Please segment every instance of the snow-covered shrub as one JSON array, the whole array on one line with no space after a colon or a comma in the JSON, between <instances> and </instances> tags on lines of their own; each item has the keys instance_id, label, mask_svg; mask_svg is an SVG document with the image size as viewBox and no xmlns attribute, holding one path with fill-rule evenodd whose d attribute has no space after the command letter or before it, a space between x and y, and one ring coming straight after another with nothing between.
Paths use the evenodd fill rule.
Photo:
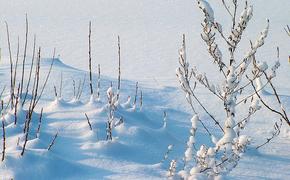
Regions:
<instances>
[{"instance_id":1,"label":"snow-covered shrub","mask_svg":"<svg viewBox=\"0 0 290 180\"><path fill-rule=\"evenodd\" d=\"M113 89L112 87L109 87L107 91L108 105L108 118L106 126L106 140L112 140L112 130L114 126L114 113L116 109L118 101L117 98L118 97L114 94Z\"/></svg>"},{"instance_id":2,"label":"snow-covered shrub","mask_svg":"<svg viewBox=\"0 0 290 180\"><path fill-rule=\"evenodd\" d=\"M195 179L204 178L215 179L227 174L236 167L242 155L246 150L251 141L251 137L247 134L241 135L241 133L254 114L262 108L261 104L267 109L277 114L290 126L290 122L271 79L276 78L276 71L280 64L278 54L278 59L270 69L266 62L260 62L256 60L255 56L259 48L263 45L269 30L269 19L266 26L259 35L254 43L250 42L250 48L245 54L244 58L240 60L236 55L237 48L253 15L253 7L246 3L238 19L238 1L233 1L230 7L223 0L222 3L232 19L232 23L229 35L224 34L222 26L215 19L214 12L209 3L205 0L197 0L198 5L204 16L201 36L207 47L208 51L224 80L221 82L212 83L208 77L203 73L199 73L196 67L191 68L186 58L186 53L185 36L183 36L183 43L179 53L179 61L180 67L177 68L176 73L180 83L181 88L185 93L186 99L194 113L192 120L192 125L184 156L184 168L178 173L181 178L186 179ZM220 106L224 107L225 120L217 120L210 112L210 111L200 100L195 91L198 82L213 95L219 99ZM197 127L197 122L200 122L212 141L212 145L206 145L204 144L199 147L195 146L196 139L195 134ZM216 127L215 132L219 130L222 136L216 139L212 132L198 115L197 106L200 106L203 111L208 115ZM275 109L269 103L265 102L261 92L268 84L273 91L276 99L282 109ZM280 133L281 123L276 122L274 125L275 130L270 138L263 144L256 147L260 148ZM223 54L222 46L218 46L217 35L227 44L225 51L228 51L229 57L227 62ZM173 176L175 173L175 165L173 161L169 170L168 175ZM240 119L241 113L240 109L248 109L248 113L245 118ZM245 89L251 92L248 97L243 93ZM262 78L265 80L265 84L260 83ZM220 122L224 122L223 127Z\"/></svg>"}]
</instances>

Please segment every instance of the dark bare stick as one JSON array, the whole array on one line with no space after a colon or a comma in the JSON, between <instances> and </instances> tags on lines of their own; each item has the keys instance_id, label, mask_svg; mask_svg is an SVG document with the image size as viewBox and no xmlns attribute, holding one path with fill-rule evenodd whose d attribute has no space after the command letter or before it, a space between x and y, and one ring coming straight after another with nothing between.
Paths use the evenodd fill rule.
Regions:
<instances>
[{"instance_id":1,"label":"dark bare stick","mask_svg":"<svg viewBox=\"0 0 290 180\"><path fill-rule=\"evenodd\" d=\"M100 64L98 64L98 75L97 88L97 97L100 98L100 83L101 75L101 71Z\"/></svg>"},{"instance_id":2,"label":"dark bare stick","mask_svg":"<svg viewBox=\"0 0 290 180\"><path fill-rule=\"evenodd\" d=\"M233 0L234 9L233 18L232 23L233 21L232 30L235 28L236 19L237 9L238 3L237 5L238 1L237 0ZM246 2L247 4L247 1Z\"/></svg>"},{"instance_id":3,"label":"dark bare stick","mask_svg":"<svg viewBox=\"0 0 290 180\"><path fill-rule=\"evenodd\" d=\"M119 100L120 93L121 79L121 55L120 42L120 38L118 35L118 81L117 96L117 100Z\"/></svg>"},{"instance_id":4,"label":"dark bare stick","mask_svg":"<svg viewBox=\"0 0 290 180\"><path fill-rule=\"evenodd\" d=\"M143 103L143 93L141 89L140 94L140 109L142 109Z\"/></svg>"},{"instance_id":5,"label":"dark bare stick","mask_svg":"<svg viewBox=\"0 0 290 180\"><path fill-rule=\"evenodd\" d=\"M39 122L36 134L36 138L40 137L39 136L41 126L43 113L43 109L42 107L39 119Z\"/></svg>"},{"instance_id":6,"label":"dark bare stick","mask_svg":"<svg viewBox=\"0 0 290 180\"><path fill-rule=\"evenodd\" d=\"M17 112L19 100L20 94L19 95L20 91L20 83L18 86L17 95L15 100L14 115L14 125L16 125L17 121Z\"/></svg>"},{"instance_id":7,"label":"dark bare stick","mask_svg":"<svg viewBox=\"0 0 290 180\"><path fill-rule=\"evenodd\" d=\"M54 84L54 88L55 98L57 98L58 97L56 87Z\"/></svg>"},{"instance_id":8,"label":"dark bare stick","mask_svg":"<svg viewBox=\"0 0 290 180\"><path fill-rule=\"evenodd\" d=\"M54 137L52 141L48 147L47 150L49 151L52 147L53 146L58 135L58 132L57 132Z\"/></svg>"},{"instance_id":9,"label":"dark bare stick","mask_svg":"<svg viewBox=\"0 0 290 180\"><path fill-rule=\"evenodd\" d=\"M73 78L73 95L75 99L76 97L76 86L75 88L76 84L75 86L75 80Z\"/></svg>"},{"instance_id":10,"label":"dark bare stick","mask_svg":"<svg viewBox=\"0 0 290 180\"><path fill-rule=\"evenodd\" d=\"M89 23L89 72L90 86L90 92L92 96L93 94L92 79L92 72L91 57L91 20Z\"/></svg>"},{"instance_id":11,"label":"dark bare stick","mask_svg":"<svg viewBox=\"0 0 290 180\"><path fill-rule=\"evenodd\" d=\"M91 131L93 130L90 122L89 118L85 112L85 114L86 118Z\"/></svg>"},{"instance_id":12,"label":"dark bare stick","mask_svg":"<svg viewBox=\"0 0 290 180\"><path fill-rule=\"evenodd\" d=\"M138 82L136 82L135 93L133 105L136 106L137 99L138 91Z\"/></svg>"},{"instance_id":13,"label":"dark bare stick","mask_svg":"<svg viewBox=\"0 0 290 180\"><path fill-rule=\"evenodd\" d=\"M5 128L4 117L2 120L2 124L3 138L3 142L2 157L2 161L4 161L5 157L6 143L6 139Z\"/></svg>"},{"instance_id":14,"label":"dark bare stick","mask_svg":"<svg viewBox=\"0 0 290 180\"><path fill-rule=\"evenodd\" d=\"M1 115L3 115L4 105L4 101L2 99L1 101Z\"/></svg>"}]
</instances>

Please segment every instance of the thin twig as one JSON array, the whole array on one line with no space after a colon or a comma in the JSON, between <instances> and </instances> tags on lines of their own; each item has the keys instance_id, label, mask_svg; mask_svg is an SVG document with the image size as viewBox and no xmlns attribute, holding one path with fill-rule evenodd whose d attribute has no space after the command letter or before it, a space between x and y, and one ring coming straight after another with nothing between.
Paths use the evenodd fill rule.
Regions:
<instances>
[{"instance_id":1,"label":"thin twig","mask_svg":"<svg viewBox=\"0 0 290 180\"><path fill-rule=\"evenodd\" d=\"M93 91L92 80L92 72L91 57L91 20L89 23L89 37L88 35L89 39L89 71L90 85L89 83L90 87L90 91L91 95L93 95Z\"/></svg>"},{"instance_id":2,"label":"thin twig","mask_svg":"<svg viewBox=\"0 0 290 180\"><path fill-rule=\"evenodd\" d=\"M226 1L222 0L222 2L225 8L228 13L232 18L233 20L234 18L232 14L229 9L229 8L225 2Z\"/></svg>"},{"instance_id":3,"label":"thin twig","mask_svg":"<svg viewBox=\"0 0 290 180\"><path fill-rule=\"evenodd\" d=\"M4 161L5 157L6 143L6 138L5 129L4 116L2 119L2 130L3 134L2 132L3 137L3 141L2 154L2 161Z\"/></svg>"},{"instance_id":4,"label":"thin twig","mask_svg":"<svg viewBox=\"0 0 290 180\"><path fill-rule=\"evenodd\" d=\"M86 75L84 75L84 79L83 80L82 85L78 94L78 98L77 99L79 100L81 98L84 87L85 83Z\"/></svg>"},{"instance_id":5,"label":"thin twig","mask_svg":"<svg viewBox=\"0 0 290 180\"><path fill-rule=\"evenodd\" d=\"M117 100L119 100L120 91L121 81L121 53L120 42L120 38L118 35L118 80L117 95Z\"/></svg>"},{"instance_id":6,"label":"thin twig","mask_svg":"<svg viewBox=\"0 0 290 180\"><path fill-rule=\"evenodd\" d=\"M101 81L100 83L101 75L101 68L99 63L98 66L98 75L97 88L97 98L100 99L100 89L101 83L100 85Z\"/></svg>"},{"instance_id":7,"label":"thin twig","mask_svg":"<svg viewBox=\"0 0 290 180\"><path fill-rule=\"evenodd\" d=\"M9 52L10 66L10 92L11 106L11 110L13 107L13 98L14 94L13 90L14 92L13 81L13 62L12 58L11 45L10 40L9 29L8 24L5 20L7 35L7 39Z\"/></svg>"},{"instance_id":8,"label":"thin twig","mask_svg":"<svg viewBox=\"0 0 290 180\"><path fill-rule=\"evenodd\" d=\"M138 82L136 82L135 90L135 94L134 99L133 106L136 106L137 99L138 93Z\"/></svg>"},{"instance_id":9,"label":"thin twig","mask_svg":"<svg viewBox=\"0 0 290 180\"><path fill-rule=\"evenodd\" d=\"M20 83L18 86L17 95L15 99L14 114L14 125L16 125L17 121L17 115L18 105L20 98L19 99L20 95L19 92L20 94Z\"/></svg>"},{"instance_id":10,"label":"thin twig","mask_svg":"<svg viewBox=\"0 0 290 180\"><path fill-rule=\"evenodd\" d=\"M281 116L282 118L283 119L284 119L286 123L290 126L290 121L288 119L287 115L285 116L280 112L276 110L271 107L265 102L257 91L256 87L254 85L253 81L251 80L250 79L251 83L251 84L256 94L264 106L271 111Z\"/></svg>"},{"instance_id":11,"label":"thin twig","mask_svg":"<svg viewBox=\"0 0 290 180\"><path fill-rule=\"evenodd\" d=\"M42 96L44 90L46 86L51 73L52 69L55 59L55 49L54 47L53 57L52 61L50 65L49 71L47 75L43 86L39 95L38 99L36 101L36 105Z\"/></svg>"},{"instance_id":12,"label":"thin twig","mask_svg":"<svg viewBox=\"0 0 290 180\"><path fill-rule=\"evenodd\" d=\"M29 75L28 83L27 83L25 96L22 103L22 107L24 105L28 94L30 84L32 73L34 62L35 57L36 43L36 35L34 35L33 51L33 55L32 57L31 64L30 68Z\"/></svg>"},{"instance_id":13,"label":"thin twig","mask_svg":"<svg viewBox=\"0 0 290 180\"><path fill-rule=\"evenodd\" d=\"M39 119L38 127L36 133L36 138L39 138L40 131L42 120L43 113L43 109L42 107Z\"/></svg>"},{"instance_id":14,"label":"thin twig","mask_svg":"<svg viewBox=\"0 0 290 180\"><path fill-rule=\"evenodd\" d=\"M19 37L18 35L17 42L17 54L16 61L14 69L14 73L13 86L14 87L13 91L15 91L16 79L17 75L17 71L19 59ZM14 96L15 98L15 93Z\"/></svg>"},{"instance_id":15,"label":"thin twig","mask_svg":"<svg viewBox=\"0 0 290 180\"><path fill-rule=\"evenodd\" d=\"M265 140L267 141L262 144L256 147L256 149L258 149L266 145L267 144L276 137L280 134L281 130L282 123L282 119L280 119L280 123L278 125L277 121L274 125L274 129L275 131L271 134L273 135Z\"/></svg>"},{"instance_id":16,"label":"thin twig","mask_svg":"<svg viewBox=\"0 0 290 180\"><path fill-rule=\"evenodd\" d=\"M61 72L60 86L59 91L59 95L60 99L62 96L62 88L63 84L62 86L63 82L63 73Z\"/></svg>"},{"instance_id":17,"label":"thin twig","mask_svg":"<svg viewBox=\"0 0 290 180\"><path fill-rule=\"evenodd\" d=\"M24 54L22 64L22 70L21 81L20 94L20 98L22 98L23 86L25 72L24 70L26 58L27 51L28 35L28 22L27 13L26 15L26 28L25 39Z\"/></svg>"},{"instance_id":18,"label":"thin twig","mask_svg":"<svg viewBox=\"0 0 290 180\"><path fill-rule=\"evenodd\" d=\"M85 114L86 118L91 131L93 130L92 127L91 123L90 122L89 118L85 112Z\"/></svg>"},{"instance_id":19,"label":"thin twig","mask_svg":"<svg viewBox=\"0 0 290 180\"><path fill-rule=\"evenodd\" d=\"M58 132L57 132L54 137L52 141L48 147L47 150L49 151L52 147L53 146L58 135Z\"/></svg>"}]
</instances>

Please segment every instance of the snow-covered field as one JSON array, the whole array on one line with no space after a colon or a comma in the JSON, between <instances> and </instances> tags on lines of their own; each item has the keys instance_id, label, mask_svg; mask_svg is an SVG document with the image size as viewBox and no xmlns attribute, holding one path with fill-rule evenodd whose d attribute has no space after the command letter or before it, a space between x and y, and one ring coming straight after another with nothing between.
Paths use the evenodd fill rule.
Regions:
<instances>
[{"instance_id":1,"label":"snow-covered field","mask_svg":"<svg viewBox=\"0 0 290 180\"><path fill-rule=\"evenodd\" d=\"M37 34L37 46L42 46L41 75L40 87L42 86L52 60L53 47L56 47L57 57L48 84L32 118L31 132L24 156L20 156L23 137L23 124L25 120L25 111L19 111L19 122L15 127L13 112L6 114L5 119L7 141L5 162L0 162L0 179L166 179L166 174L171 159L178 159L180 164L185 150L190 128L190 119L192 114L175 77L175 70L178 65L178 50L181 44L181 36L184 32L187 37L187 48L188 60L210 76L217 73L213 64L200 37L202 15L195 1L189 0L68 0L29 0L25 1L13 0L6 1L0 0L0 44L2 58L0 68L0 89L7 86L2 99L9 100L10 71L6 33L4 21L8 21L11 38L13 54L16 55L17 36L20 35L20 53L23 53L25 26L25 13L28 13L29 23L28 62L25 68L26 76L29 72L32 53L33 34ZM232 179L287 179L290 175L290 129L284 124L280 136L261 149L256 151L255 147L265 141L270 134L277 116L264 111L258 113L245 131L252 133L253 141L248 150L241 159L238 166L225 178ZM245 33L240 49L246 50L250 40L254 40L266 24L266 18L270 19L270 32L265 44L258 52L257 59L273 64L276 58L276 46L280 47L281 66L278 71L278 76L274 81L288 114L290 107L290 65L288 61L290 39L283 29L289 23L290 11L290 0L273 1L256 0L248 2L254 5L254 17ZM113 130L113 142L106 141L107 101L106 92L112 81L115 92L118 73L118 53L117 38L119 34L121 38L121 64L122 74L120 104L115 114L117 119L123 117L124 122ZM88 22L92 20L92 54L94 89L96 89L97 73L97 65L101 64L101 98L99 102L90 100L88 80ZM216 107L216 100L208 98L209 93L198 87L198 95L205 105L218 117L222 117L222 107ZM226 13L219 1L208 0L214 7L216 19L223 24L229 23L230 19L226 18ZM77 85L85 76L86 80L80 101L73 101L73 79ZM138 94L136 108L133 107L136 80L139 82L139 88L143 93L143 106L140 110L140 90ZM208 143L205 131L198 127L197 144ZM63 76L62 91L62 98L55 100L54 95L54 85L58 90ZM43 115L40 136L36 138L39 116L42 107ZM169 145L174 145L168 159L163 159ZM50 151L46 150L57 132L58 135ZM263 96L270 102L274 98L271 93ZM167 114L167 125L164 127L163 116L164 110ZM87 114L92 125L91 132L85 113ZM131 103L127 102L127 96L131 96ZM207 118L206 114L201 114L201 118ZM16 144L20 136L20 145ZM238 55L242 57L244 50ZM213 80L219 80L214 75ZM2 151L2 138L0 148Z\"/></svg>"}]
</instances>

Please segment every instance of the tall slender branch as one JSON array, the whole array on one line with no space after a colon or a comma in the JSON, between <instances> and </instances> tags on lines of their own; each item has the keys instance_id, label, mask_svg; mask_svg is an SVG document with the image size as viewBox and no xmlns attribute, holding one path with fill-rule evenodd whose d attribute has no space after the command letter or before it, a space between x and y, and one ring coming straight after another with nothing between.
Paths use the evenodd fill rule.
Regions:
<instances>
[{"instance_id":1,"label":"tall slender branch","mask_svg":"<svg viewBox=\"0 0 290 180\"><path fill-rule=\"evenodd\" d=\"M90 86L90 91L91 95L93 95L93 91L92 80L92 72L91 57L91 20L89 23L89 36L88 34L89 40L89 72Z\"/></svg>"},{"instance_id":2,"label":"tall slender branch","mask_svg":"<svg viewBox=\"0 0 290 180\"><path fill-rule=\"evenodd\" d=\"M26 58L27 51L28 35L28 22L27 13L26 16L26 24L25 39L24 52L23 56L22 67L21 84L20 91L20 100L22 97L23 88L24 78L25 72L24 70Z\"/></svg>"},{"instance_id":3,"label":"tall slender branch","mask_svg":"<svg viewBox=\"0 0 290 180\"><path fill-rule=\"evenodd\" d=\"M117 96L117 100L119 100L120 93L121 79L121 51L120 42L120 38L118 35L118 83Z\"/></svg>"},{"instance_id":4,"label":"tall slender branch","mask_svg":"<svg viewBox=\"0 0 290 180\"><path fill-rule=\"evenodd\" d=\"M5 157L6 143L6 137L5 128L4 117L2 120L2 134L3 138L2 153L2 161L4 161Z\"/></svg>"},{"instance_id":5,"label":"tall slender branch","mask_svg":"<svg viewBox=\"0 0 290 180\"><path fill-rule=\"evenodd\" d=\"M100 85L101 81L100 83L101 77L101 68L99 63L98 66L98 74L97 87L97 98L100 99L100 89L101 83Z\"/></svg>"},{"instance_id":6,"label":"tall slender branch","mask_svg":"<svg viewBox=\"0 0 290 180\"><path fill-rule=\"evenodd\" d=\"M28 82L27 82L25 95L22 102L22 106L24 105L28 94L30 84L32 73L34 62L35 57L36 45L36 35L34 35L33 48L33 52L30 68Z\"/></svg>"},{"instance_id":7,"label":"tall slender branch","mask_svg":"<svg viewBox=\"0 0 290 180\"><path fill-rule=\"evenodd\" d=\"M10 92L11 106L11 110L13 107L13 98L14 94L13 79L13 62L12 58L11 45L10 40L9 29L8 24L5 20L7 35L7 39L9 52L10 68Z\"/></svg>"},{"instance_id":8,"label":"tall slender branch","mask_svg":"<svg viewBox=\"0 0 290 180\"><path fill-rule=\"evenodd\" d=\"M46 75L45 81L42 87L41 91L37 100L36 99L36 104L37 104L42 96L43 93L46 86L52 70L53 64L54 66L55 57L56 49L54 48L52 61L51 62L49 70L47 76Z\"/></svg>"},{"instance_id":9,"label":"tall slender branch","mask_svg":"<svg viewBox=\"0 0 290 180\"><path fill-rule=\"evenodd\" d=\"M13 79L14 77L13 82L13 87L14 87L13 91L15 91L16 79L17 75L17 71L19 58L19 37L18 35L17 42L17 51L16 62L14 68L14 74ZM14 95L15 97L15 94Z\"/></svg>"},{"instance_id":10,"label":"tall slender branch","mask_svg":"<svg viewBox=\"0 0 290 180\"><path fill-rule=\"evenodd\" d=\"M55 143L55 141L58 136L58 131L53 138L51 143L50 144L47 149L49 151Z\"/></svg>"}]
</instances>

